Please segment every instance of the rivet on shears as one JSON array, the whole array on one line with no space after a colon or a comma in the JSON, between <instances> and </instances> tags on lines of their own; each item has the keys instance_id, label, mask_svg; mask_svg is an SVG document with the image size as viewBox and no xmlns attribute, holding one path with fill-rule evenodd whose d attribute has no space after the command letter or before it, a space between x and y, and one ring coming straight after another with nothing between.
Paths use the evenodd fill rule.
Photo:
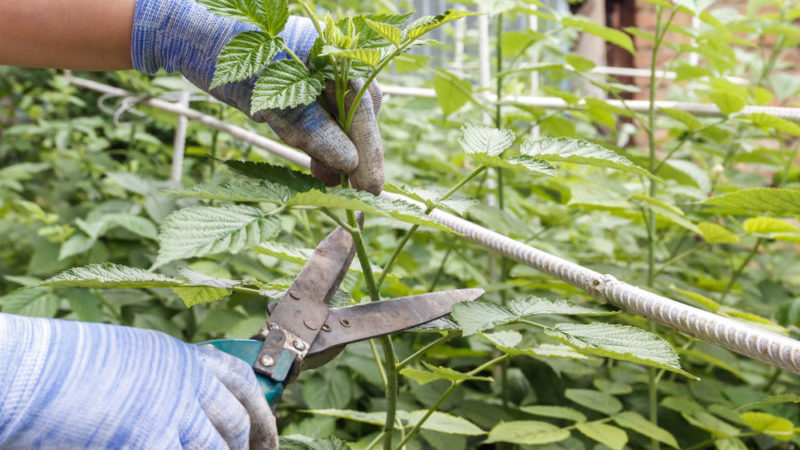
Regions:
<instances>
[{"instance_id":1,"label":"rivet on shears","mask_svg":"<svg viewBox=\"0 0 800 450\"><path fill-rule=\"evenodd\" d=\"M291 298L295 300L299 300L299 296L291 290L290 291L289 289L288 294Z\"/></svg>"},{"instance_id":2,"label":"rivet on shears","mask_svg":"<svg viewBox=\"0 0 800 450\"><path fill-rule=\"evenodd\" d=\"M327 323L322 325L322 331L328 332L330 331L330 327Z\"/></svg>"},{"instance_id":3,"label":"rivet on shears","mask_svg":"<svg viewBox=\"0 0 800 450\"><path fill-rule=\"evenodd\" d=\"M298 350L299 351L301 351L305 349L305 345L302 341L298 340L294 340L293 343L294 348Z\"/></svg>"},{"instance_id":4,"label":"rivet on shears","mask_svg":"<svg viewBox=\"0 0 800 450\"><path fill-rule=\"evenodd\" d=\"M340 322L342 326L346 327L350 327L351 325L349 321L349 320L342 318L344 319L340 319Z\"/></svg>"},{"instance_id":5,"label":"rivet on shears","mask_svg":"<svg viewBox=\"0 0 800 450\"><path fill-rule=\"evenodd\" d=\"M306 327L311 330L316 330L317 328L316 326L310 323L306 320L303 321L303 322Z\"/></svg>"},{"instance_id":6,"label":"rivet on shears","mask_svg":"<svg viewBox=\"0 0 800 450\"><path fill-rule=\"evenodd\" d=\"M261 359L260 361L262 366L268 367L272 366L274 363L274 359L268 355L264 355Z\"/></svg>"}]
</instances>

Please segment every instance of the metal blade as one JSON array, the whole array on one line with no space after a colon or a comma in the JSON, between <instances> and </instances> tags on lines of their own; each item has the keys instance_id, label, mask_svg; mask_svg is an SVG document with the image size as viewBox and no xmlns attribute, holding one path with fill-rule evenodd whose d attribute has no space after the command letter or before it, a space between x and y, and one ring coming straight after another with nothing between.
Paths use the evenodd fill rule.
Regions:
<instances>
[{"instance_id":1,"label":"metal blade","mask_svg":"<svg viewBox=\"0 0 800 450\"><path fill-rule=\"evenodd\" d=\"M339 227L326 237L318 246L271 315L268 322L279 325L307 342L313 342L328 314L328 302L338 288L352 261L355 251L352 237L349 232ZM266 323L262 331L265 336L269 330Z\"/></svg>"},{"instance_id":2,"label":"metal blade","mask_svg":"<svg viewBox=\"0 0 800 450\"><path fill-rule=\"evenodd\" d=\"M376 302L331 309L326 322L310 349L307 357L315 356L330 349L358 341L389 334L415 327L439 318L449 313L453 305L459 302L475 300L485 293L482 288L444 291L417 295Z\"/></svg>"}]
</instances>

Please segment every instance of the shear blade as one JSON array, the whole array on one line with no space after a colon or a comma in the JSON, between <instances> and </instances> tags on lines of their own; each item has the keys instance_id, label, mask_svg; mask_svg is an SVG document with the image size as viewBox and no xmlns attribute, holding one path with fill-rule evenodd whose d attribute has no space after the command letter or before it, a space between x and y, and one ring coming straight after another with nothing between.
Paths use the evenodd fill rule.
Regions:
<instances>
[{"instance_id":1,"label":"shear blade","mask_svg":"<svg viewBox=\"0 0 800 450\"><path fill-rule=\"evenodd\" d=\"M331 309L322 331L317 336L310 349L305 362L307 367L312 368L323 364L336 355L344 345L363 340L390 334L418 326L442 317L449 313L453 305L459 302L475 300L484 294L484 290L476 288L435 292L376 302Z\"/></svg>"}]
</instances>

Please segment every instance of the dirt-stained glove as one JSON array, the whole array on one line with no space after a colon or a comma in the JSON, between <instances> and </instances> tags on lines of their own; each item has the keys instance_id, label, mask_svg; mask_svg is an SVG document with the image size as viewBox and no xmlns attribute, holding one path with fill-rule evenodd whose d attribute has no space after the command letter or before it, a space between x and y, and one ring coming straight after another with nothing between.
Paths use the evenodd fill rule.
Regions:
<instances>
[{"instance_id":1,"label":"dirt-stained glove","mask_svg":"<svg viewBox=\"0 0 800 450\"><path fill-rule=\"evenodd\" d=\"M163 333L119 326L17 316L0 313L0 448L47 448L270 449L278 447L275 420L249 366L240 360L216 350L183 343Z\"/></svg>"},{"instance_id":2,"label":"dirt-stained glove","mask_svg":"<svg viewBox=\"0 0 800 450\"><path fill-rule=\"evenodd\" d=\"M381 101L381 94L375 83L361 100L348 137L335 119L318 103L287 109L262 111L254 115L250 115L250 99L255 79L224 85L209 91L217 59L224 46L239 33L256 30L255 26L214 15L193 0L137 0L134 18L131 50L133 66L140 71L151 74L163 68L170 72L179 72L200 88L226 103L246 113L255 121L266 122L287 144L301 149L312 157L312 172L329 186L339 182L338 173L351 174L351 183L356 188L378 194L382 189L384 179L382 143L377 125L377 116ZM317 36L316 30L309 19L291 16L280 35L288 46L303 62L308 60L310 50ZM283 50L275 58L284 59L290 56ZM335 96L325 93L324 97L330 102Z\"/></svg>"}]
</instances>

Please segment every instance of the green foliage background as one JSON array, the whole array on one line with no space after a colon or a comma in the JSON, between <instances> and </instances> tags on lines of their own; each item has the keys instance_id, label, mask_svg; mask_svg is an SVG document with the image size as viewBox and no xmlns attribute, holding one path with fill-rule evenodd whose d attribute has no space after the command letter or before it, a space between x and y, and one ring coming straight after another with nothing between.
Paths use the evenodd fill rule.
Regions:
<instances>
[{"instance_id":1,"label":"green foliage background","mask_svg":"<svg viewBox=\"0 0 800 450\"><path fill-rule=\"evenodd\" d=\"M438 99L387 97L380 117L390 189L435 198L483 164L504 169L500 180L495 169L484 170L445 206L480 224L546 251L686 303L797 338L800 334L799 182L795 162L800 126L767 114L741 114L743 105L791 105L800 86L790 75L794 67L780 57L798 46L797 4L753 1L743 14L697 2L657 2L662 29L673 14L699 14L699 32L672 23L662 45L678 54L657 68L677 71L676 81L652 80L670 100L715 103L727 117L702 117L670 109L641 114L583 96L588 82L616 97L624 91L613 80L587 74L593 64L564 51L582 29L631 50L630 38L523 0L489 3L495 27L503 21L537 14L543 31L508 31L495 37L493 63L501 66L500 96L527 95L530 71L540 71L544 93L567 101L566 110L547 110L507 101L500 108L481 94L475 74L433 69L425 57L412 53L401 56L379 80L383 83L436 88ZM71 85L55 71L0 68L0 312L113 323L156 329L191 343L218 337L250 337L265 320L265 298L277 299L322 237L336 225L318 209L340 193L294 201L294 206L248 222L248 211L267 214L288 199L281 185L253 188L253 181L211 158L285 164L266 152L190 122L182 188L168 184L175 116L139 105L129 106ZM633 447L797 448L798 378L601 305L580 290L492 254L449 233L424 226L416 232L383 285L382 296L393 297L446 288L482 287L489 291L480 304L456 309L451 334L408 332L393 339L400 360L415 355L400 371L397 444L431 407L438 407L407 448L470 448L488 445L556 448ZM286 393L277 413L286 447L367 448L379 436L386 406L380 371L370 343L358 343L321 369L304 372ZM166 237L180 217L203 208L233 208L256 232L240 251L159 257L159 235ZM364 233L371 261L382 267L415 221L373 205L381 214L369 214ZM67 269L105 262L139 269L140 284L130 288L135 273L122 271L120 288L110 288L108 279L91 287L40 286L41 282ZM191 86L176 78L125 73L79 74L134 91L168 97ZM214 102L198 100L193 107L271 137L270 129ZM357 263L346 279L338 303L369 300ZM479 128L463 131L463 123L479 124L487 113L503 131L481 142ZM244 281L237 286L186 287L201 276ZM475 66L475 36L467 35L466 67ZM375 12L369 2L347 2L348 13ZM509 145L480 149L480 142L499 143L503 132ZM752 44L768 37L776 44L765 49ZM699 66L687 64L690 52L701 54ZM733 84L727 76L745 77L748 85ZM694 36L694 43L678 43L678 35ZM145 272L156 264L163 280ZM441 46L453 45L450 26ZM227 203L234 184L240 199ZM543 140L527 137L535 125ZM612 329L623 334L613 343Z\"/></svg>"}]
</instances>

